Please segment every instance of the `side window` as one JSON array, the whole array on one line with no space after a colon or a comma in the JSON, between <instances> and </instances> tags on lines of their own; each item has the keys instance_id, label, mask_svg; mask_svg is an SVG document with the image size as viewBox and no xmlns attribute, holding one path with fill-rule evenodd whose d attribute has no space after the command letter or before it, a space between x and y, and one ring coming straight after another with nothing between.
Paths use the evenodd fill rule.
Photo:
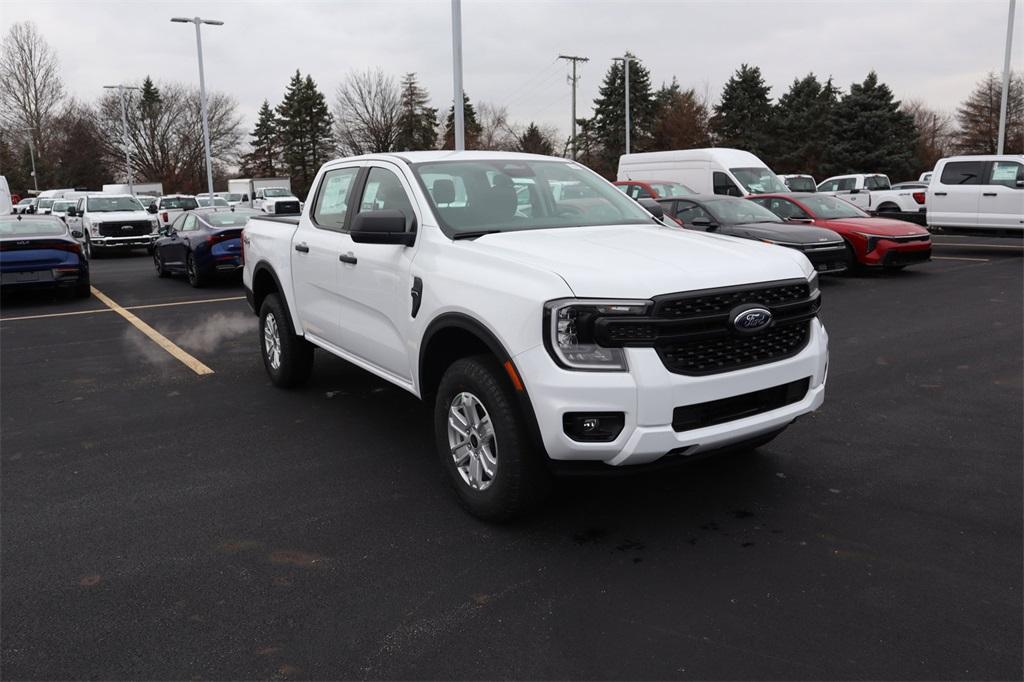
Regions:
<instances>
[{"instance_id":1,"label":"side window","mask_svg":"<svg viewBox=\"0 0 1024 682\"><path fill-rule=\"evenodd\" d=\"M714 194L733 196L743 196L739 189L725 173L719 172L713 172L713 188Z\"/></svg>"},{"instance_id":2,"label":"side window","mask_svg":"<svg viewBox=\"0 0 1024 682\"><path fill-rule=\"evenodd\" d=\"M997 161L992 164L989 180L987 184L994 185L1002 185L1012 188L1017 188L1017 182L1024 181L1024 166L1020 163L1009 161Z\"/></svg>"},{"instance_id":3,"label":"side window","mask_svg":"<svg viewBox=\"0 0 1024 682\"><path fill-rule=\"evenodd\" d=\"M642 185L635 185L636 189L634 199L646 198L651 198L652 194Z\"/></svg>"},{"instance_id":4,"label":"side window","mask_svg":"<svg viewBox=\"0 0 1024 682\"><path fill-rule=\"evenodd\" d=\"M757 204L765 208L769 208L769 210L776 200L771 200L764 198L753 198L755 199L750 199L753 203Z\"/></svg>"},{"instance_id":5,"label":"side window","mask_svg":"<svg viewBox=\"0 0 1024 682\"><path fill-rule=\"evenodd\" d=\"M358 213L396 209L402 211L406 217L406 231L410 229L415 215L411 202L397 175L390 170L380 167L371 167L359 205ZM510 182L507 188L512 201L516 201L515 189Z\"/></svg>"},{"instance_id":6,"label":"side window","mask_svg":"<svg viewBox=\"0 0 1024 682\"><path fill-rule=\"evenodd\" d=\"M786 199L771 199L770 205L766 207L783 219L805 219L809 217L804 211L795 204Z\"/></svg>"},{"instance_id":7,"label":"side window","mask_svg":"<svg viewBox=\"0 0 1024 682\"><path fill-rule=\"evenodd\" d=\"M76 208L76 212L81 216L84 211L85 207L85 200L86 199L82 198L78 200Z\"/></svg>"},{"instance_id":8,"label":"side window","mask_svg":"<svg viewBox=\"0 0 1024 682\"><path fill-rule=\"evenodd\" d=\"M640 189L639 185L632 184L627 187L627 193L631 198L636 199L638 198Z\"/></svg>"},{"instance_id":9,"label":"side window","mask_svg":"<svg viewBox=\"0 0 1024 682\"><path fill-rule=\"evenodd\" d=\"M818 189L818 191L827 192L837 191L838 182L833 180L822 184Z\"/></svg>"},{"instance_id":10,"label":"side window","mask_svg":"<svg viewBox=\"0 0 1024 682\"><path fill-rule=\"evenodd\" d=\"M685 224L692 226L693 219L702 218L706 218L711 219L711 216L702 208L696 204L688 201L678 201L675 217Z\"/></svg>"},{"instance_id":11,"label":"side window","mask_svg":"<svg viewBox=\"0 0 1024 682\"><path fill-rule=\"evenodd\" d=\"M196 229L196 219L194 215L190 213L186 213L180 220L181 225L180 229L183 231L192 231Z\"/></svg>"},{"instance_id":12,"label":"side window","mask_svg":"<svg viewBox=\"0 0 1024 682\"><path fill-rule=\"evenodd\" d=\"M979 161L965 161L963 162L953 162L947 163L943 169L940 179L941 184L948 185L978 185L983 183L982 177L985 169L985 162Z\"/></svg>"},{"instance_id":13,"label":"side window","mask_svg":"<svg viewBox=\"0 0 1024 682\"><path fill-rule=\"evenodd\" d=\"M856 178L846 178L837 181L836 186L838 191L850 191L855 189L856 182Z\"/></svg>"},{"instance_id":14,"label":"side window","mask_svg":"<svg viewBox=\"0 0 1024 682\"><path fill-rule=\"evenodd\" d=\"M352 188L359 169L355 168L344 168L325 172L316 196L316 202L312 214L314 223L319 227L339 230L344 228Z\"/></svg>"}]
</instances>

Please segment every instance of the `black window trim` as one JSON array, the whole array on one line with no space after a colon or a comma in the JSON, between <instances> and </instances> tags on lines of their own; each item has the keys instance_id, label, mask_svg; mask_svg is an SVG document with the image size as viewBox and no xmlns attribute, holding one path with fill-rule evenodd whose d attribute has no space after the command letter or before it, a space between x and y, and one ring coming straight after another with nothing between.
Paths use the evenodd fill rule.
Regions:
<instances>
[{"instance_id":1,"label":"black window trim","mask_svg":"<svg viewBox=\"0 0 1024 682\"><path fill-rule=\"evenodd\" d=\"M991 175L992 162L979 160L961 160L959 161L951 161L946 163L939 177L939 184L949 187L959 187L986 186ZM942 180L942 176L945 175L947 168L955 164L970 164L972 163L981 164L981 171L978 176L979 181L976 183L961 183L947 184Z\"/></svg>"},{"instance_id":2,"label":"black window trim","mask_svg":"<svg viewBox=\"0 0 1024 682\"><path fill-rule=\"evenodd\" d=\"M389 171L395 174L401 185L402 174L398 165L388 161L382 161L370 160L364 168L366 172L361 181L359 187L359 193L355 211L352 215L359 215L362 203L363 193L368 182L368 176L373 168ZM403 185L403 190L406 194L413 211L411 218L411 222L407 225L406 233L418 234L419 226L420 219L417 213L416 200L413 194L405 190ZM409 187L416 187L411 182ZM381 164L387 164L394 167L389 167Z\"/></svg>"}]
</instances>

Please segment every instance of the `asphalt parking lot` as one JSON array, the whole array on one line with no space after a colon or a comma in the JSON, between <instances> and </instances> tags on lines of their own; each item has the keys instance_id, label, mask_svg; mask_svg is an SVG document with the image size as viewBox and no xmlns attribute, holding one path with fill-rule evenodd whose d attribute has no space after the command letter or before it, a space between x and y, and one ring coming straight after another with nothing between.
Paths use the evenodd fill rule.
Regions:
<instances>
[{"instance_id":1,"label":"asphalt parking lot","mask_svg":"<svg viewBox=\"0 0 1024 682\"><path fill-rule=\"evenodd\" d=\"M1022 250L1019 240L939 236L933 262L893 275L828 278L823 284L825 322L832 340L826 405L755 454L703 460L667 474L562 482L550 504L530 519L504 526L485 525L464 514L446 488L433 450L429 409L398 389L323 353L308 387L291 393L271 388L256 349L256 325L235 282L194 290L181 280L159 280L144 255L94 260L93 286L213 372L200 375L95 297L77 302L44 296L6 297L0 315L2 677L7 678L167 678L1020 679L1022 674Z\"/></svg>"}]
</instances>

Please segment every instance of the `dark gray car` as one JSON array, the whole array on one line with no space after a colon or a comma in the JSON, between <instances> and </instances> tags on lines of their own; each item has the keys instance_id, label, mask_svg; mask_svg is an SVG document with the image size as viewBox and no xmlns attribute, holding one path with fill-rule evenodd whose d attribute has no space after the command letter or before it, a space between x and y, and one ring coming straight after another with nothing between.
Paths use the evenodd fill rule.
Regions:
<instances>
[{"instance_id":1,"label":"dark gray car","mask_svg":"<svg viewBox=\"0 0 1024 682\"><path fill-rule=\"evenodd\" d=\"M838 234L831 230L806 225L799 222L784 221L767 209L749 200L720 195L691 195L657 200L664 207L665 218L686 229L712 232L774 244L795 249L804 253L819 273L831 273L845 271L848 267L848 256L844 242Z\"/></svg>"}]
</instances>

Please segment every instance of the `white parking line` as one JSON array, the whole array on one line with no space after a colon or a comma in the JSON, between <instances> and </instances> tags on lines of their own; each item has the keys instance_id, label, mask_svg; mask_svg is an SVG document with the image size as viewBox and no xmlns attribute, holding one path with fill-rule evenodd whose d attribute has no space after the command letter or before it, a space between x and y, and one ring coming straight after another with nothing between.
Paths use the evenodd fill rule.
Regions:
<instances>
[{"instance_id":1,"label":"white parking line","mask_svg":"<svg viewBox=\"0 0 1024 682\"><path fill-rule=\"evenodd\" d=\"M94 296L125 319L154 342L197 374L202 375L212 374L215 372L200 361L183 350L146 323L108 297L93 286L91 289Z\"/></svg>"},{"instance_id":2,"label":"white parking line","mask_svg":"<svg viewBox=\"0 0 1024 682\"><path fill-rule=\"evenodd\" d=\"M953 260L972 261L989 262L990 259L982 258L958 257L954 257L932 256L932 260Z\"/></svg>"},{"instance_id":3,"label":"white parking line","mask_svg":"<svg viewBox=\"0 0 1024 682\"><path fill-rule=\"evenodd\" d=\"M155 304L151 304L128 306L124 306L123 310L134 310L156 308L229 301L244 300L245 296L238 296L236 297L229 297L181 301ZM108 307L99 309L35 315L0 318L0 323L4 322L58 317L113 312L113 309Z\"/></svg>"},{"instance_id":4,"label":"white parking line","mask_svg":"<svg viewBox=\"0 0 1024 682\"><path fill-rule=\"evenodd\" d=\"M1001 245L977 243L951 243L947 244L933 241L933 247L941 246L958 248L965 247L981 248L1004 249L1012 249L1020 251L1023 247L1019 245Z\"/></svg>"}]
</instances>

